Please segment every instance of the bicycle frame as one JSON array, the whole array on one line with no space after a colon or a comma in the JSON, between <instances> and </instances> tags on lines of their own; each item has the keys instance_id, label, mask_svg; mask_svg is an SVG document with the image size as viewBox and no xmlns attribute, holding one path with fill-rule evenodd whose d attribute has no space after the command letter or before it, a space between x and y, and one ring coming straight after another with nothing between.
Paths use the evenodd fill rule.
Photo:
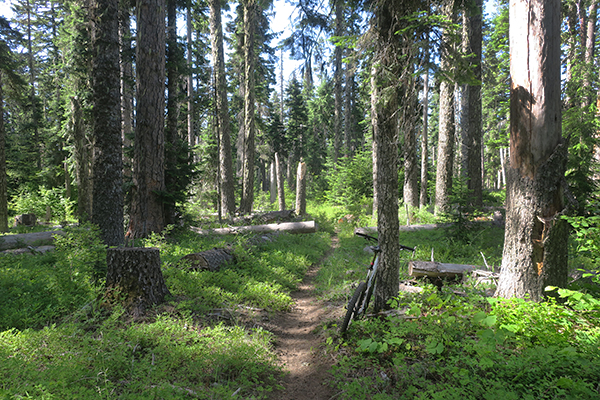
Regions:
<instances>
[{"instance_id":1,"label":"bicycle frame","mask_svg":"<svg viewBox=\"0 0 600 400\"><path fill-rule=\"evenodd\" d=\"M367 298L363 302L358 312L359 315L363 314L368 306L370 295L375 289L376 284L377 272L379 264L379 256L381 252L379 245L375 246L369 246L374 253L374 255L368 270L367 275L367 284L366 288Z\"/></svg>"}]
</instances>

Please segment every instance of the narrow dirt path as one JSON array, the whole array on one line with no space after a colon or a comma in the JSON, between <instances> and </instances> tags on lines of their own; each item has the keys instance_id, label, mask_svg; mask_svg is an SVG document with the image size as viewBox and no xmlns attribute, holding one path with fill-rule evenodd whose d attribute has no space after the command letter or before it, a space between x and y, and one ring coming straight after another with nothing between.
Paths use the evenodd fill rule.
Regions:
<instances>
[{"instance_id":1,"label":"narrow dirt path","mask_svg":"<svg viewBox=\"0 0 600 400\"><path fill-rule=\"evenodd\" d=\"M338 307L328 306L316 298L314 291L314 281L318 271L324 259L328 257L337 245L337 237L333 237L332 242L332 248L319 263L314 265L310 268L298 289L291 294L296 303L291 312L279 314L271 318L267 324L270 331L276 335L275 348L281 365L286 373L281 383L284 389L271 393L269 398L273 400L326 400L334 396L333 389L326 385L329 376L329 370L333 363L333 359L320 350L325 338L320 333L322 323L338 316L341 312Z\"/></svg>"}]
</instances>

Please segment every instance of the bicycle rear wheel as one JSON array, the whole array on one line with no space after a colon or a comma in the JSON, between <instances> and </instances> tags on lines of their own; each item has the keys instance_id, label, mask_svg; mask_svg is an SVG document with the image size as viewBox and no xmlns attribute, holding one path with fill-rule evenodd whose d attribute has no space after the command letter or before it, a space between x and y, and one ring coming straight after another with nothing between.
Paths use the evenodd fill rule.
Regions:
<instances>
[{"instance_id":1,"label":"bicycle rear wheel","mask_svg":"<svg viewBox=\"0 0 600 400\"><path fill-rule=\"evenodd\" d=\"M346 314L339 331L341 334L345 333L352 319L357 316L364 298L366 290L367 283L363 281L358 286L348 304Z\"/></svg>"}]
</instances>

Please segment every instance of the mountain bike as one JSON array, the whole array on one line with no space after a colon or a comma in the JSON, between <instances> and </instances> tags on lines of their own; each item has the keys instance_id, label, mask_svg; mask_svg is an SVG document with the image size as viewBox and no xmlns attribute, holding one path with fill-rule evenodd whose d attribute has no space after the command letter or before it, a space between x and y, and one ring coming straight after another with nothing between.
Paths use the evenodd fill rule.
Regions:
<instances>
[{"instance_id":1,"label":"mountain bike","mask_svg":"<svg viewBox=\"0 0 600 400\"><path fill-rule=\"evenodd\" d=\"M365 281L360 282L353 295L350 299L347 306L347 311L341 326L339 330L341 334L345 333L353 319L358 319L364 315L368 307L369 303L377 282L377 275L379 263L379 258L381 251L377 238L361 232L354 233L376 244L369 247L373 253L373 257L368 269ZM400 245L400 250L410 250L414 253L415 249L404 245Z\"/></svg>"}]
</instances>

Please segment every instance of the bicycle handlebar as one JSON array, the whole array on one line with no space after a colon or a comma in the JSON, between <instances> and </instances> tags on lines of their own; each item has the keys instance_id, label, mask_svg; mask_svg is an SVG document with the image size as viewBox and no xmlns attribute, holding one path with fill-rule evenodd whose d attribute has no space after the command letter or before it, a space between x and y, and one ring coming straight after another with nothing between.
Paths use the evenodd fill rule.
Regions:
<instances>
[{"instance_id":1,"label":"bicycle handlebar","mask_svg":"<svg viewBox=\"0 0 600 400\"><path fill-rule=\"evenodd\" d=\"M372 236L361 232L355 232L356 235L364 238L371 241L378 242L378 238ZM415 248L410 247L400 244L400 250L408 250L413 252L414 253L415 252Z\"/></svg>"}]
</instances>

